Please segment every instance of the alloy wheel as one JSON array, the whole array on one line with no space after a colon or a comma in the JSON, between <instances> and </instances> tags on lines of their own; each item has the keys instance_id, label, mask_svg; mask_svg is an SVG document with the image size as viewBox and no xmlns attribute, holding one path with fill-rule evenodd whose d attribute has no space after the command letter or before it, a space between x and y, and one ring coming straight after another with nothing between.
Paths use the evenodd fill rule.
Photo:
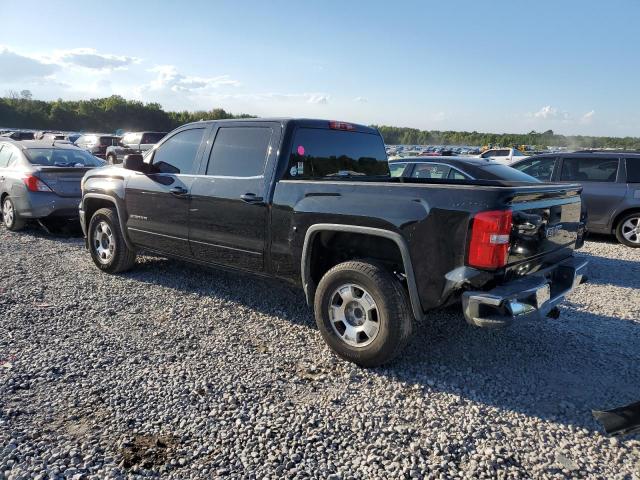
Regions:
<instances>
[{"instance_id":1,"label":"alloy wheel","mask_svg":"<svg viewBox=\"0 0 640 480\"><path fill-rule=\"evenodd\" d=\"M329 310L330 321L334 331L342 341L353 347L364 347L374 341L380 330L378 308L375 301L370 293L362 287L356 284L344 284L337 288L329 298Z\"/></svg>"}]
</instances>

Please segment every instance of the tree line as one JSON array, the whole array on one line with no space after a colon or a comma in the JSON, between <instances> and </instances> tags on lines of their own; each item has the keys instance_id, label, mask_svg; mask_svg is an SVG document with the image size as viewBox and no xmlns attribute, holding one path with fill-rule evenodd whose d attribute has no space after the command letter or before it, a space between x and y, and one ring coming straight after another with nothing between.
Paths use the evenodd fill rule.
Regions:
<instances>
[{"instance_id":1,"label":"tree line","mask_svg":"<svg viewBox=\"0 0 640 480\"><path fill-rule=\"evenodd\" d=\"M235 115L220 108L204 111L165 111L158 102L146 103L135 100L128 100L120 96L73 101L63 100L48 101L34 100L30 91L24 90L20 92L10 92L4 97L0 97L0 127L73 131L115 132L120 129L127 131L143 130L168 131L183 124L200 120L213 120L235 118L253 118L246 114ZM526 134L503 134L457 131L420 130L413 128L373 125L378 128L387 144L444 145L492 145L496 146L531 145L542 147L551 146L574 148L613 148L640 149L640 137L568 136L557 134L550 130L543 132L532 131Z\"/></svg>"},{"instance_id":2,"label":"tree line","mask_svg":"<svg viewBox=\"0 0 640 480\"><path fill-rule=\"evenodd\" d=\"M33 100L28 89L18 93L11 92L6 97L0 97L0 127L33 129L38 130L84 131L111 133L121 129L127 131L145 130L160 131L169 131L186 123L202 120L213 120L233 118L250 118L250 115L235 115L219 108L206 111L182 111L178 112L164 111L159 103L145 103L134 100L128 100L116 95L104 98L73 101L61 100L49 101Z\"/></svg>"}]
</instances>

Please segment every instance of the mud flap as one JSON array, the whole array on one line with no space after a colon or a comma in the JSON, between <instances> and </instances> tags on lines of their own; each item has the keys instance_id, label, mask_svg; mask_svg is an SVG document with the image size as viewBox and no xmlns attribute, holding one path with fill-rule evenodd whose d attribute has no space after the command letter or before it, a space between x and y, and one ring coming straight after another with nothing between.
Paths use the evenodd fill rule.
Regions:
<instances>
[{"instance_id":1,"label":"mud flap","mask_svg":"<svg viewBox=\"0 0 640 480\"><path fill-rule=\"evenodd\" d=\"M627 435L636 433L640 433L640 401L635 403L625 406L603 411L593 410L592 413L595 419L599 421L603 426L607 434L614 435Z\"/></svg>"}]
</instances>

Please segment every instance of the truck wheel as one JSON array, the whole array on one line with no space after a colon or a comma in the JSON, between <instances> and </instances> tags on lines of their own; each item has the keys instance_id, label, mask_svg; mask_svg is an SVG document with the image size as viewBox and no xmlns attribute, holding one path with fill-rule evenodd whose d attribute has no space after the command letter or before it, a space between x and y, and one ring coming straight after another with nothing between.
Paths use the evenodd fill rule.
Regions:
<instances>
[{"instance_id":1,"label":"truck wheel","mask_svg":"<svg viewBox=\"0 0 640 480\"><path fill-rule=\"evenodd\" d=\"M111 154L107 156L107 163L113 165L115 165L117 162L117 157Z\"/></svg>"},{"instance_id":2,"label":"truck wheel","mask_svg":"<svg viewBox=\"0 0 640 480\"><path fill-rule=\"evenodd\" d=\"M6 196L2 204L2 215L5 226L8 230L13 231L18 231L22 229L25 225L25 220L21 218L16 210L12 200L9 196Z\"/></svg>"},{"instance_id":3,"label":"truck wheel","mask_svg":"<svg viewBox=\"0 0 640 480\"><path fill-rule=\"evenodd\" d=\"M136 252L128 247L125 243L116 210L113 208L103 208L96 211L91 218L88 229L88 243L91 256L97 267L108 273L118 273L128 270L135 264Z\"/></svg>"},{"instance_id":4,"label":"truck wheel","mask_svg":"<svg viewBox=\"0 0 640 480\"><path fill-rule=\"evenodd\" d=\"M325 341L336 354L345 359L364 367L374 367L389 362L405 347L409 340L413 329L413 319L406 291L393 275L378 265L361 261L350 261L339 264L328 271L321 280L316 290L314 306L316 323Z\"/></svg>"},{"instance_id":5,"label":"truck wheel","mask_svg":"<svg viewBox=\"0 0 640 480\"><path fill-rule=\"evenodd\" d=\"M619 242L629 247L640 248L640 212L634 212L623 217L618 223L615 230L615 234Z\"/></svg>"}]
</instances>

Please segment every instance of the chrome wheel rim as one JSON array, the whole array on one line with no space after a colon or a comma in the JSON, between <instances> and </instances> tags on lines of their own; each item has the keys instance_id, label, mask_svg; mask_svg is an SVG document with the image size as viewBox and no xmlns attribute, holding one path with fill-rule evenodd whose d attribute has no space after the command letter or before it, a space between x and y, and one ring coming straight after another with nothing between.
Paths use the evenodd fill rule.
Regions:
<instances>
[{"instance_id":1,"label":"chrome wheel rim","mask_svg":"<svg viewBox=\"0 0 640 480\"><path fill-rule=\"evenodd\" d=\"M633 217L626 220L623 224L621 230L622 236L628 241L636 244L640 244L640 217Z\"/></svg>"},{"instance_id":2,"label":"chrome wheel rim","mask_svg":"<svg viewBox=\"0 0 640 480\"><path fill-rule=\"evenodd\" d=\"M104 264L109 263L113 256L115 251L115 243L112 230L109 224L105 221L100 221L95 228L92 242L94 251L99 261Z\"/></svg>"},{"instance_id":3,"label":"chrome wheel rim","mask_svg":"<svg viewBox=\"0 0 640 480\"><path fill-rule=\"evenodd\" d=\"M4 204L3 205L3 219L6 226L10 226L13 224L14 218L14 210L12 204L9 200L5 200Z\"/></svg>"},{"instance_id":4,"label":"chrome wheel rim","mask_svg":"<svg viewBox=\"0 0 640 480\"><path fill-rule=\"evenodd\" d=\"M378 307L370 293L362 287L356 284L344 284L334 290L329 299L328 309L330 321L334 331L343 342L353 347L365 347L375 340L380 330L380 323Z\"/></svg>"}]
</instances>

